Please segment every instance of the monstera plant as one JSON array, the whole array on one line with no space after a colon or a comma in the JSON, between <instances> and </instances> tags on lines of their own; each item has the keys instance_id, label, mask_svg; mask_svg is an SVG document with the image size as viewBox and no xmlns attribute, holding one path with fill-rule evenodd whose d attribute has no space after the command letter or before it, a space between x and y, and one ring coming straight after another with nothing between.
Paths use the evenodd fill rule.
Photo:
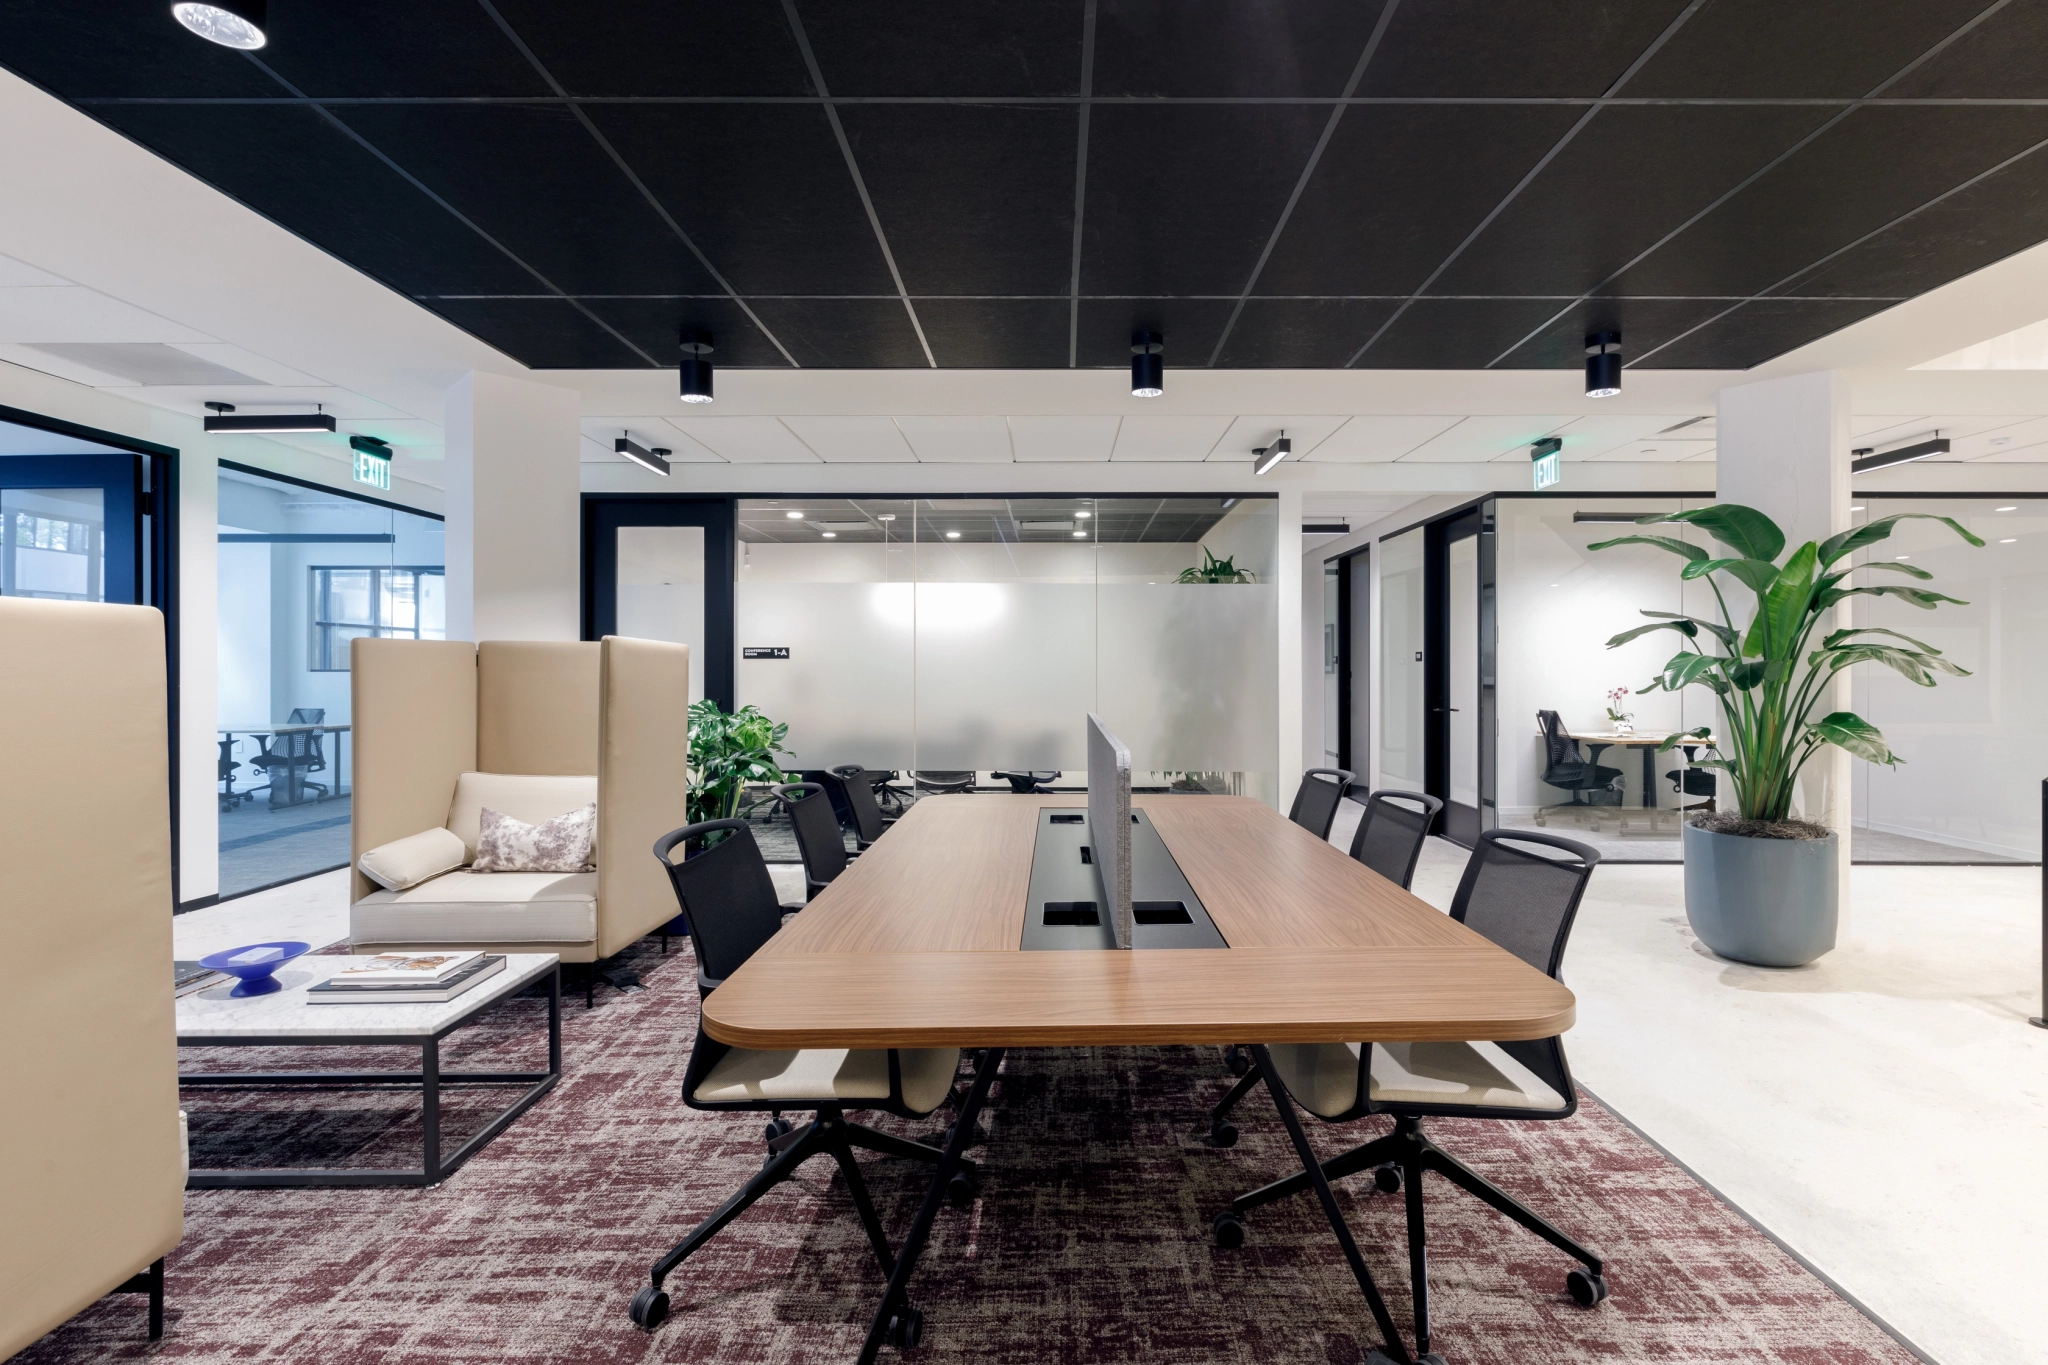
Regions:
<instances>
[{"instance_id":1,"label":"monstera plant","mask_svg":"<svg viewBox=\"0 0 2048 1365\"><path fill-rule=\"evenodd\" d=\"M782 744L790 727L785 723L774 722L751 704L728 714L708 697L689 706L691 772L688 794L688 817L691 822L735 818L746 785L788 781L773 755L790 752Z\"/></svg>"},{"instance_id":2,"label":"monstera plant","mask_svg":"<svg viewBox=\"0 0 2048 1365\"><path fill-rule=\"evenodd\" d=\"M1880 663L1921 686L1934 686L1936 673L1966 674L1933 645L1886 627L1825 628L1836 604L1858 596L1891 597L1925 610L1960 600L1927 588L1851 577L1880 571L1926 581L1931 573L1901 559L1850 563L1854 552L1887 539L1903 519L1939 520L1974 547L1985 542L1950 517L1913 513L1890 515L1785 553L1786 536L1762 511L1736 504L1638 518L1638 524L1681 523L1697 526L1726 549L1720 554L1669 535L1635 534L1595 543L1593 551L1629 544L1652 545L1682 558L1681 580L1701 582L1711 591L1719 617L1644 610L1653 620L1609 639L1610 649L1652 632L1671 631L1684 638L1680 650L1640 692L1706 686L1719 700L1722 724L1674 734L1661 744L1705 747L1714 755L1696 763L1722 772L1734 796L1736 820L1690 821L1684 831L1688 914L1703 941L1725 956L1772 965L1800 965L1833 945L1836 885L1832 833L1789 818L1800 771L1824 746L1834 745L1864 760L1891 765L1899 761L1875 726L1849 710L1820 711L1835 675L1856 664ZM1731 595L1750 610L1734 610Z\"/></svg>"}]
</instances>

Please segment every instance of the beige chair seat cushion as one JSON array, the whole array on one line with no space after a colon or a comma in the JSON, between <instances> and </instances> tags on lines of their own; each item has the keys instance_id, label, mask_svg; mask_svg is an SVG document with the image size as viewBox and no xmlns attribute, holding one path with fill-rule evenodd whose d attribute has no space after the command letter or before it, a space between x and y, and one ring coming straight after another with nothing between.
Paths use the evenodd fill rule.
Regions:
<instances>
[{"instance_id":1,"label":"beige chair seat cushion","mask_svg":"<svg viewBox=\"0 0 2048 1365\"><path fill-rule=\"evenodd\" d=\"M378 890L359 900L351 909L351 940L357 944L394 943L438 945L585 942L595 940L598 873L477 873L455 870L402 891Z\"/></svg>"},{"instance_id":2,"label":"beige chair seat cushion","mask_svg":"<svg viewBox=\"0 0 2048 1365\"><path fill-rule=\"evenodd\" d=\"M1368 1096L1376 1104L1441 1104L1550 1111L1565 1110L1567 1101L1543 1080L1492 1042L1414 1042L1373 1045ZM1310 1112L1329 1119L1355 1108L1361 1044L1272 1045L1268 1050L1287 1090Z\"/></svg>"},{"instance_id":3,"label":"beige chair seat cushion","mask_svg":"<svg viewBox=\"0 0 2048 1365\"><path fill-rule=\"evenodd\" d=\"M808 1049L797 1051L762 1051L734 1048L716 1063L691 1095L699 1103L732 1103L781 1099L798 1108L801 1101L887 1100L890 1094L887 1050ZM898 1049L904 1104L921 1115L937 1108L949 1094L960 1061L957 1048Z\"/></svg>"},{"instance_id":4,"label":"beige chair seat cushion","mask_svg":"<svg viewBox=\"0 0 2048 1365\"><path fill-rule=\"evenodd\" d=\"M485 806L532 826L598 801L598 779L594 776L558 776L465 772L459 776L445 827L463 840L469 862L475 860L479 840L481 812Z\"/></svg>"}]
</instances>

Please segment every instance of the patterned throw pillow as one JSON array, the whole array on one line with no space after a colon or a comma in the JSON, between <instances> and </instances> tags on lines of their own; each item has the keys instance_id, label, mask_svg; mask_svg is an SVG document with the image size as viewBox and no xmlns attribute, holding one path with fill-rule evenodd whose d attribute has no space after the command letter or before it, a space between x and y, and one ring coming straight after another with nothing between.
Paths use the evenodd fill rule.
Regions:
<instances>
[{"instance_id":1,"label":"patterned throw pillow","mask_svg":"<svg viewBox=\"0 0 2048 1365\"><path fill-rule=\"evenodd\" d=\"M485 806L480 813L478 849L472 872L581 872L590 870L597 814L595 802L537 824L529 824Z\"/></svg>"}]
</instances>

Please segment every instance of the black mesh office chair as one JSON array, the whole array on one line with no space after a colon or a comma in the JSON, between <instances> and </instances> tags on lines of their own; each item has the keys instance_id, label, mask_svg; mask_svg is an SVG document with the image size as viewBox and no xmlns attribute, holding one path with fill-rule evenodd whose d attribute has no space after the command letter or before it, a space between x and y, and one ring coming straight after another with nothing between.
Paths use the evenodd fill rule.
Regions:
<instances>
[{"instance_id":1,"label":"black mesh office chair","mask_svg":"<svg viewBox=\"0 0 2048 1365\"><path fill-rule=\"evenodd\" d=\"M1289 814L1289 819L1320 837L1327 839L1340 803L1356 776L1347 769L1314 768L1304 774Z\"/></svg>"},{"instance_id":2,"label":"black mesh office chair","mask_svg":"<svg viewBox=\"0 0 2048 1365\"><path fill-rule=\"evenodd\" d=\"M1556 1120L1576 1112L1576 1092L1559 1037L1530 1041L1494 1043L1435 1042L1255 1046L1255 1076L1278 1077L1275 1102L1303 1165L1303 1172L1240 1197L1212 1222L1216 1245L1228 1249L1243 1245L1246 1213L1264 1204L1314 1187L1385 1331L1392 1331L1336 1204L1327 1195L1327 1181L1373 1169L1376 1187L1389 1193L1405 1189L1418 1356L1428 1352L1430 1342L1422 1173L1434 1171L1583 1264L1567 1274L1566 1289L1580 1307L1591 1307L1607 1296L1602 1259L1434 1144L1421 1130L1423 1117ZM1480 834L1452 903L1451 916L1555 979L1579 904L1600 854L1581 843L1524 830L1492 830ZM1395 1131L1318 1165L1292 1106L1297 1103L1328 1123L1346 1122L1377 1113L1395 1117Z\"/></svg>"},{"instance_id":3,"label":"black mesh office chair","mask_svg":"<svg viewBox=\"0 0 2048 1365\"><path fill-rule=\"evenodd\" d=\"M1665 772L1665 776L1672 784L1674 792L1682 797L1704 797L1706 801L1681 808L1714 811L1717 791L1713 770L1691 766L1698 746L1682 746L1687 766Z\"/></svg>"},{"instance_id":4,"label":"black mesh office chair","mask_svg":"<svg viewBox=\"0 0 2048 1365\"><path fill-rule=\"evenodd\" d=\"M1064 774L1059 770L997 770L990 773L993 779L1007 781L1013 794L1033 794L1046 792L1044 784L1058 779Z\"/></svg>"},{"instance_id":5,"label":"black mesh office chair","mask_svg":"<svg viewBox=\"0 0 2048 1365\"><path fill-rule=\"evenodd\" d=\"M324 799L329 793L328 786L306 780L307 775L324 771L325 767L320 731L296 730L275 734L266 750L246 762L263 770L268 778L274 804L283 804L275 800L281 784L294 804L301 799L300 793L309 788ZM286 724L318 723L290 721Z\"/></svg>"},{"instance_id":6,"label":"black mesh office chair","mask_svg":"<svg viewBox=\"0 0 2048 1365\"><path fill-rule=\"evenodd\" d=\"M973 788L976 774L972 771L948 770L919 770L912 773L915 788L921 792L937 794L965 793Z\"/></svg>"},{"instance_id":7,"label":"black mesh office chair","mask_svg":"<svg viewBox=\"0 0 2048 1365\"><path fill-rule=\"evenodd\" d=\"M699 1028L682 1085L684 1103L695 1110L769 1112L766 1165L651 1268L650 1281L633 1299L629 1313L636 1324L652 1330L670 1310L663 1282L683 1261L812 1156L828 1154L837 1162L884 1276L894 1272L895 1260L853 1153L853 1147L938 1165L945 1154L938 1149L847 1121L846 1112L877 1109L908 1118L923 1118L951 1099L959 1058L958 1049L753 1051L721 1044ZM699 994L709 995L779 929L783 912L751 828L741 820L713 820L671 831L655 843L653 852L666 869L697 953ZM964 1158L946 1193L957 1207L971 1203L976 1191L976 1167ZM898 1346L914 1347L922 1331L918 1310L906 1308L891 1325L889 1339ZM678 847L723 830L724 840L682 860L671 860ZM814 1119L799 1129L781 1117L783 1110L813 1111Z\"/></svg>"},{"instance_id":8,"label":"black mesh office chair","mask_svg":"<svg viewBox=\"0 0 2048 1365\"><path fill-rule=\"evenodd\" d=\"M1366 809L1348 851L1351 857L1404 889L1408 889L1429 830L1444 803L1441 799L1423 793L1383 790L1371 793L1364 804Z\"/></svg>"},{"instance_id":9,"label":"black mesh office chair","mask_svg":"<svg viewBox=\"0 0 2048 1365\"><path fill-rule=\"evenodd\" d=\"M892 817L884 816L875 794L873 775L859 765L843 765L829 770L831 777L839 784L841 796L854 821L857 844L861 851L872 845L894 821Z\"/></svg>"},{"instance_id":10,"label":"black mesh office chair","mask_svg":"<svg viewBox=\"0 0 2048 1365\"><path fill-rule=\"evenodd\" d=\"M1540 709L1537 714L1544 745L1545 768L1541 781L1570 793L1569 806L1588 807L1594 804L1588 797L1597 792L1617 791L1624 775L1620 769L1595 764L1586 759L1564 726L1558 712ZM1536 822L1544 825L1548 807L1537 811ZM1620 803L1618 794L1612 804Z\"/></svg>"},{"instance_id":11,"label":"black mesh office chair","mask_svg":"<svg viewBox=\"0 0 2048 1365\"><path fill-rule=\"evenodd\" d=\"M806 878L806 903L843 871L850 861L841 829L825 788L819 783L800 782L775 785L773 793L790 815Z\"/></svg>"}]
</instances>

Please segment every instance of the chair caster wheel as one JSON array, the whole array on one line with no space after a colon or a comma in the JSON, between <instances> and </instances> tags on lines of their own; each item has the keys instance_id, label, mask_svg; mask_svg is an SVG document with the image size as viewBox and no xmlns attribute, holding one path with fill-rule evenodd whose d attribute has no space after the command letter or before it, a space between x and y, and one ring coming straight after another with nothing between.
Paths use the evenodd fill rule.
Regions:
<instances>
[{"instance_id":1,"label":"chair caster wheel","mask_svg":"<svg viewBox=\"0 0 2048 1365\"><path fill-rule=\"evenodd\" d=\"M1226 1052L1226 1066L1233 1076L1242 1077L1247 1074L1250 1068L1250 1058L1238 1045L1232 1045Z\"/></svg>"},{"instance_id":2,"label":"chair caster wheel","mask_svg":"<svg viewBox=\"0 0 2048 1365\"><path fill-rule=\"evenodd\" d=\"M1567 1276L1566 1283L1567 1290L1574 1303L1583 1308L1592 1308L1608 1296L1608 1288L1602 1274L1574 1268Z\"/></svg>"},{"instance_id":3,"label":"chair caster wheel","mask_svg":"<svg viewBox=\"0 0 2048 1365\"><path fill-rule=\"evenodd\" d=\"M629 1310L630 1317L635 1324L650 1331L658 1327L667 1317L670 1305L669 1296L658 1287L650 1284L642 1288L632 1300Z\"/></svg>"},{"instance_id":4,"label":"chair caster wheel","mask_svg":"<svg viewBox=\"0 0 2048 1365\"><path fill-rule=\"evenodd\" d=\"M922 1311L912 1307L905 1306L892 1316L884 1334L887 1343L901 1350L915 1349L921 1342L923 1326Z\"/></svg>"},{"instance_id":5,"label":"chair caster wheel","mask_svg":"<svg viewBox=\"0 0 2048 1365\"><path fill-rule=\"evenodd\" d=\"M947 1191L948 1202L954 1207L963 1209L971 1206L978 1193L978 1183L974 1175L962 1170L955 1173L948 1182Z\"/></svg>"},{"instance_id":6,"label":"chair caster wheel","mask_svg":"<svg viewBox=\"0 0 2048 1365\"><path fill-rule=\"evenodd\" d=\"M1403 1178L1399 1167L1391 1164L1385 1164L1374 1169L1373 1179L1375 1188L1381 1192L1389 1194L1398 1193L1403 1187Z\"/></svg>"},{"instance_id":7,"label":"chair caster wheel","mask_svg":"<svg viewBox=\"0 0 2048 1365\"><path fill-rule=\"evenodd\" d=\"M1209 1137L1211 1145L1223 1148L1233 1147L1238 1141L1239 1133L1235 1125L1226 1119L1219 1118L1212 1121Z\"/></svg>"},{"instance_id":8,"label":"chair caster wheel","mask_svg":"<svg viewBox=\"0 0 2048 1365\"><path fill-rule=\"evenodd\" d=\"M1212 1219L1212 1234L1216 1247L1226 1250L1236 1250L1243 1246L1247 1234L1245 1225L1241 1217L1234 1211L1226 1210Z\"/></svg>"},{"instance_id":9,"label":"chair caster wheel","mask_svg":"<svg viewBox=\"0 0 2048 1365\"><path fill-rule=\"evenodd\" d=\"M764 1140L771 1143L781 1137L788 1135L793 1129L792 1123L788 1119L774 1118L765 1126Z\"/></svg>"}]
</instances>

